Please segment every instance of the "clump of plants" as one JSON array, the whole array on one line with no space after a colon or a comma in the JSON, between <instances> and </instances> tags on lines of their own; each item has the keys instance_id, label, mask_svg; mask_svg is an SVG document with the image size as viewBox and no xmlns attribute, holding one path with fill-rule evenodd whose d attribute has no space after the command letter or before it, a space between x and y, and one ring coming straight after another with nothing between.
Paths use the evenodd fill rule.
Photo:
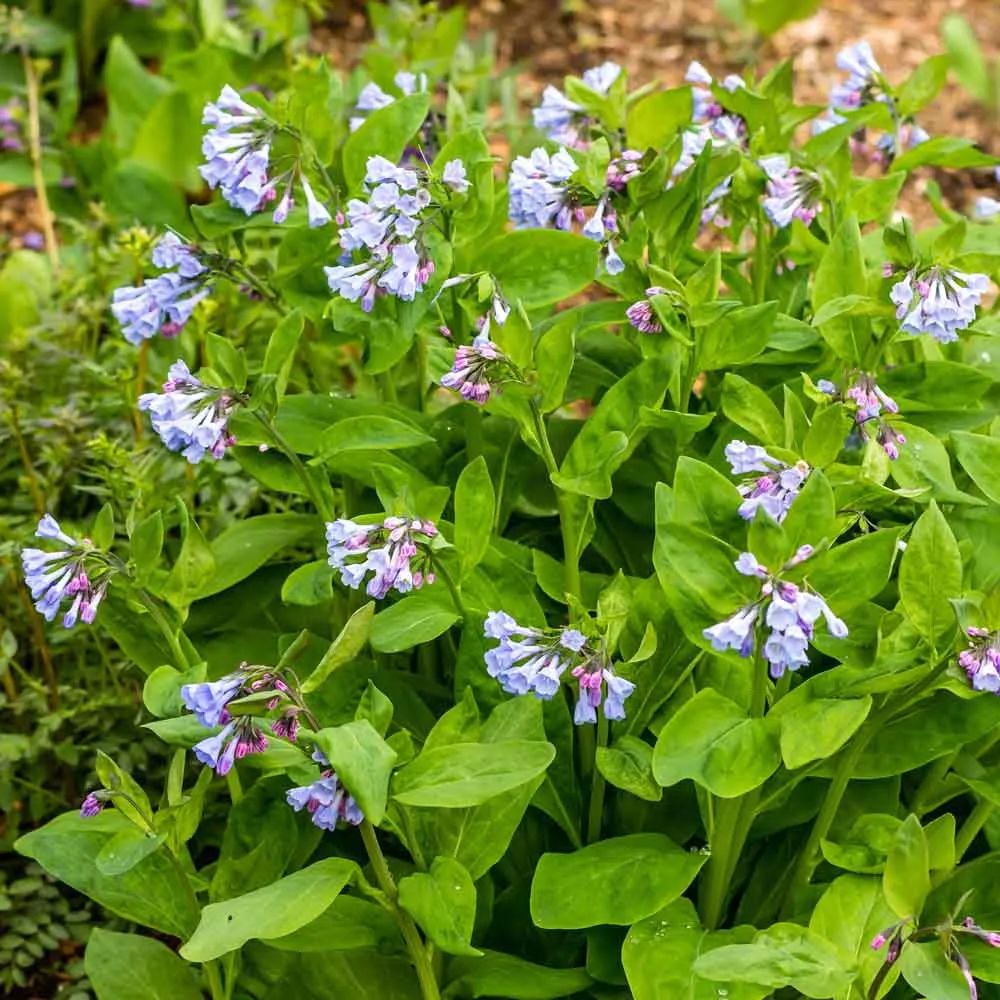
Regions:
<instances>
[{"instance_id":1,"label":"clump of plants","mask_svg":"<svg viewBox=\"0 0 1000 1000\"><path fill-rule=\"evenodd\" d=\"M371 6L382 41L346 79L319 58L297 58L259 78L203 41L214 84L184 133L198 132L200 155L172 166L214 197L134 236L109 263L105 339L135 362L114 389L132 416L114 440L143 472L141 486L100 495L91 516L45 508L19 553L24 582L49 634L106 634L143 682L141 724L165 744L162 781L102 751L79 807L20 837L16 849L135 928L91 934L85 970L97 997L120 1000L134 984L176 1000L329 996L331 988L369 997L639 997L974 998L1000 980L996 734L1000 715L1000 487L994 297L1000 228L942 211L939 225L917 232L896 207L909 175L923 165L964 168L995 163L971 143L922 131L918 115L943 84L948 62L936 56L899 80L862 40L837 56L844 75L824 109L795 103L792 66L720 80L692 63L681 86L636 88L612 61L543 91L528 130L508 126L509 161L493 154L488 86L471 74L459 16L401 10Z\"/></svg>"}]
</instances>

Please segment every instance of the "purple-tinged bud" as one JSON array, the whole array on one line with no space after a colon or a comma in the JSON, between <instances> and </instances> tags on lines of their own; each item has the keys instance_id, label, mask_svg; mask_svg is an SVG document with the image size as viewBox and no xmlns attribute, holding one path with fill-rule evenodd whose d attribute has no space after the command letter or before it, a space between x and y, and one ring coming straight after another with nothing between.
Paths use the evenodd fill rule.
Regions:
<instances>
[{"instance_id":1,"label":"purple-tinged bud","mask_svg":"<svg viewBox=\"0 0 1000 1000\"><path fill-rule=\"evenodd\" d=\"M91 792L83 799L80 809L80 815L84 818L92 818L100 813L104 807L104 801L96 793Z\"/></svg>"}]
</instances>

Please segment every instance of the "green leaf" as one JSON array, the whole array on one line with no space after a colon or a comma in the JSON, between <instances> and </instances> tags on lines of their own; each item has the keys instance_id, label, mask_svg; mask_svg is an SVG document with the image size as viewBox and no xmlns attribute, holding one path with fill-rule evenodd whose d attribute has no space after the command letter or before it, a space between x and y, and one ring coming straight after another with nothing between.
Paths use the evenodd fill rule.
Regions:
<instances>
[{"instance_id":1,"label":"green leaf","mask_svg":"<svg viewBox=\"0 0 1000 1000\"><path fill-rule=\"evenodd\" d=\"M696 340L697 367L706 370L719 370L736 365L746 364L761 354L767 345L775 326L778 309L778 302L769 302L760 304L736 308L723 313L706 326L699 328Z\"/></svg>"},{"instance_id":2,"label":"green leaf","mask_svg":"<svg viewBox=\"0 0 1000 1000\"><path fill-rule=\"evenodd\" d=\"M304 328L304 317L301 311L294 310L281 320L272 332L268 341L262 368L262 374L271 374L276 376L276 393L279 401L284 394L295 358L296 350Z\"/></svg>"},{"instance_id":3,"label":"green leaf","mask_svg":"<svg viewBox=\"0 0 1000 1000\"><path fill-rule=\"evenodd\" d=\"M136 827L131 827L120 832L107 840L96 857L97 866L102 875L111 876L121 875L130 870L159 848L166 841L166 834L151 835Z\"/></svg>"},{"instance_id":4,"label":"green leaf","mask_svg":"<svg viewBox=\"0 0 1000 1000\"><path fill-rule=\"evenodd\" d=\"M688 777L720 797L732 799L761 785L777 768L780 762L779 740L776 725L767 719L751 719L741 707L710 687L700 691L674 714L661 730L653 753L653 775L662 786L670 786ZM746 664L746 669L763 669L759 663Z\"/></svg>"},{"instance_id":5,"label":"green leaf","mask_svg":"<svg viewBox=\"0 0 1000 1000\"><path fill-rule=\"evenodd\" d=\"M202 599L224 591L250 576L273 556L289 546L296 544L321 531L321 522L314 515L282 513L258 515L234 524L211 542L210 547L216 569L210 579L196 591L197 599Z\"/></svg>"},{"instance_id":6,"label":"green leaf","mask_svg":"<svg viewBox=\"0 0 1000 1000\"><path fill-rule=\"evenodd\" d=\"M496 796L525 784L543 773L555 757L555 750L549 743L538 741L508 740L494 743L473 744L469 743L440 747L422 752L415 760L397 772L392 781L392 797L404 805L444 808L459 808L479 805Z\"/></svg>"},{"instance_id":7,"label":"green leaf","mask_svg":"<svg viewBox=\"0 0 1000 1000\"><path fill-rule=\"evenodd\" d=\"M578 323L578 317L571 313L557 320L540 338L534 352L534 365L537 371L537 382L541 395L539 406L542 413L549 413L563 405L567 383L575 361L575 339Z\"/></svg>"},{"instance_id":8,"label":"green leaf","mask_svg":"<svg viewBox=\"0 0 1000 1000\"><path fill-rule=\"evenodd\" d=\"M42 827L21 837L14 846L19 853L35 860L52 875L121 917L176 937L186 937L197 921L197 912L184 879L163 852L155 852L122 875L104 876L96 865L97 856L110 838L133 826L115 810L106 810L96 817L84 820L77 811L60 815Z\"/></svg>"},{"instance_id":9,"label":"green leaf","mask_svg":"<svg viewBox=\"0 0 1000 1000\"><path fill-rule=\"evenodd\" d=\"M156 511L137 525L130 537L129 551L130 559L135 564L138 581L143 583L156 567L162 550L164 534L163 518L161 511Z\"/></svg>"},{"instance_id":10,"label":"green leaf","mask_svg":"<svg viewBox=\"0 0 1000 1000\"><path fill-rule=\"evenodd\" d=\"M725 946L702 955L695 962L694 969L700 975L711 980L731 980L754 983L774 989L790 986L805 996L819 1000L827 1000L836 993L849 987L856 973L855 967L839 949L815 932L791 923L779 923L757 934L752 943Z\"/></svg>"},{"instance_id":11,"label":"green leaf","mask_svg":"<svg viewBox=\"0 0 1000 1000\"><path fill-rule=\"evenodd\" d=\"M110 547L114 540L115 529L114 518L114 511L110 503L106 503L101 508L94 520L90 534L91 539L96 547L106 549Z\"/></svg>"},{"instance_id":12,"label":"green leaf","mask_svg":"<svg viewBox=\"0 0 1000 1000\"><path fill-rule=\"evenodd\" d=\"M91 932L86 949L84 963L86 974L99 1000L201 1000L202 994L193 970L163 943L152 938L106 930L96 926Z\"/></svg>"},{"instance_id":13,"label":"green leaf","mask_svg":"<svg viewBox=\"0 0 1000 1000\"><path fill-rule=\"evenodd\" d=\"M834 235L815 272L812 293L813 313L819 315L826 304L842 297L867 294L867 285L860 233L856 217L848 216ZM863 353L870 340L872 327L869 319L847 315L838 316L818 325L821 335L840 357L851 364L862 364Z\"/></svg>"},{"instance_id":14,"label":"green leaf","mask_svg":"<svg viewBox=\"0 0 1000 1000\"><path fill-rule=\"evenodd\" d=\"M261 888L226 901L210 904L203 908L197 928L180 950L182 957L191 962L206 962L238 949L249 940L268 940L289 934L308 924L323 913L355 875L357 867L353 862L338 858L326 858Z\"/></svg>"},{"instance_id":15,"label":"green leaf","mask_svg":"<svg viewBox=\"0 0 1000 1000\"><path fill-rule=\"evenodd\" d=\"M694 973L693 966L699 956L723 945L750 942L754 932L752 927L741 926L731 930L707 932L701 928L693 903L682 897L658 912L631 926L621 951L622 962L634 1000L703 1000L762 1000L770 992L768 988L733 980L716 984L703 979Z\"/></svg>"},{"instance_id":16,"label":"green leaf","mask_svg":"<svg viewBox=\"0 0 1000 1000\"><path fill-rule=\"evenodd\" d=\"M919 995L927 1000L969 1000L970 992L968 983L957 966L946 959L939 942L928 943L906 943L899 960L900 970L904 979Z\"/></svg>"},{"instance_id":17,"label":"green leaf","mask_svg":"<svg viewBox=\"0 0 1000 1000\"><path fill-rule=\"evenodd\" d=\"M305 564L292 571L282 584L281 598L284 603L301 606L314 606L331 600L333 596L332 580L334 572L327 559L320 559Z\"/></svg>"},{"instance_id":18,"label":"green leaf","mask_svg":"<svg viewBox=\"0 0 1000 1000\"><path fill-rule=\"evenodd\" d=\"M962 561L958 546L947 522L937 505L932 501L913 529L901 561L899 576L900 602L908 619L933 648L943 648L956 626L956 617L951 601L962 594Z\"/></svg>"},{"instance_id":19,"label":"green leaf","mask_svg":"<svg viewBox=\"0 0 1000 1000\"><path fill-rule=\"evenodd\" d=\"M784 439L784 421L776 406L760 388L738 375L727 373L723 380L722 409L725 416L765 444L781 444Z\"/></svg>"},{"instance_id":20,"label":"green leaf","mask_svg":"<svg viewBox=\"0 0 1000 1000\"><path fill-rule=\"evenodd\" d=\"M781 713L780 745L782 758L787 768L795 769L813 761L829 757L846 744L866 719L872 707L871 696L858 699L818 699L809 701L791 710Z\"/></svg>"},{"instance_id":21,"label":"green leaf","mask_svg":"<svg viewBox=\"0 0 1000 1000\"><path fill-rule=\"evenodd\" d=\"M340 726L320 730L316 735L316 742L347 789L356 800L366 818L375 826L382 822L388 797L389 781L397 755L367 719L360 719Z\"/></svg>"},{"instance_id":22,"label":"green leaf","mask_svg":"<svg viewBox=\"0 0 1000 1000\"><path fill-rule=\"evenodd\" d=\"M685 86L649 94L633 104L627 112L626 133L630 148L642 150L649 148L663 149L678 131L691 121L692 109L691 87Z\"/></svg>"},{"instance_id":23,"label":"green leaf","mask_svg":"<svg viewBox=\"0 0 1000 1000\"><path fill-rule=\"evenodd\" d=\"M1000 503L1000 439L977 434L953 431L951 435L958 461L983 493L994 503Z\"/></svg>"},{"instance_id":24,"label":"green leaf","mask_svg":"<svg viewBox=\"0 0 1000 1000\"><path fill-rule=\"evenodd\" d=\"M425 120L430 106L430 96L426 93L415 93L398 99L386 107L370 113L360 127L348 137L343 147L343 170L349 191L354 191L360 188L367 171L367 161L370 156L381 155L395 163L401 158L405 148Z\"/></svg>"},{"instance_id":25,"label":"green leaf","mask_svg":"<svg viewBox=\"0 0 1000 1000\"><path fill-rule=\"evenodd\" d=\"M659 801L662 797L662 789L653 778L652 769L652 758L653 748L642 740L635 737L626 735L617 740L612 747L597 747L596 766L609 784L632 794L645 801Z\"/></svg>"},{"instance_id":26,"label":"green leaf","mask_svg":"<svg viewBox=\"0 0 1000 1000\"><path fill-rule=\"evenodd\" d=\"M483 958L460 958L449 963L449 974L453 977L444 995L449 998L503 997L507 1000L560 1000L587 990L592 984L591 978L583 968L547 968L514 956L493 952L486 952Z\"/></svg>"},{"instance_id":27,"label":"green leaf","mask_svg":"<svg viewBox=\"0 0 1000 1000\"><path fill-rule=\"evenodd\" d=\"M951 66L963 87L971 93L982 104L989 105L995 102L995 95L989 68L977 40L975 32L967 20L959 14L954 13L946 16L941 23L941 32L945 47L951 59Z\"/></svg>"},{"instance_id":28,"label":"green leaf","mask_svg":"<svg viewBox=\"0 0 1000 1000\"><path fill-rule=\"evenodd\" d=\"M899 919L913 918L918 920L925 900L931 889L929 856L927 840L918 818L911 813L898 829L887 857L882 883L886 901Z\"/></svg>"},{"instance_id":29,"label":"green leaf","mask_svg":"<svg viewBox=\"0 0 1000 1000\"><path fill-rule=\"evenodd\" d=\"M897 90L898 109L901 116L912 115L931 102L938 95L946 80L950 61L948 55L937 55L923 60Z\"/></svg>"},{"instance_id":30,"label":"green leaf","mask_svg":"<svg viewBox=\"0 0 1000 1000\"><path fill-rule=\"evenodd\" d=\"M104 66L104 80L108 106L108 114L104 132L119 153L126 153L131 150L142 125L161 97L172 89L172 85L161 76L148 72L121 36L117 35L110 40Z\"/></svg>"},{"instance_id":31,"label":"green leaf","mask_svg":"<svg viewBox=\"0 0 1000 1000\"><path fill-rule=\"evenodd\" d=\"M488 466L484 457L480 454L464 468L457 481L454 500L455 510L455 528L454 543L459 555L461 574L463 579L481 562L489 546L493 531L496 499L494 489Z\"/></svg>"},{"instance_id":32,"label":"green leaf","mask_svg":"<svg viewBox=\"0 0 1000 1000\"><path fill-rule=\"evenodd\" d=\"M450 604L441 603L448 598L425 589L408 595L398 602L375 615L371 625L370 642L376 652L391 653L404 651L436 638L445 632L461 618Z\"/></svg>"},{"instance_id":33,"label":"green leaf","mask_svg":"<svg viewBox=\"0 0 1000 1000\"><path fill-rule=\"evenodd\" d=\"M352 614L313 671L302 683L301 690L303 694L308 694L318 689L330 676L336 670L354 660L361 652L369 638L374 618L375 601L370 601Z\"/></svg>"},{"instance_id":34,"label":"green leaf","mask_svg":"<svg viewBox=\"0 0 1000 1000\"><path fill-rule=\"evenodd\" d=\"M707 859L704 854L686 851L663 834L639 833L604 840L568 854L544 853L539 860L531 884L531 916L536 925L544 929L579 929L603 924L628 925L648 917L679 897L691 883Z\"/></svg>"},{"instance_id":35,"label":"green leaf","mask_svg":"<svg viewBox=\"0 0 1000 1000\"><path fill-rule=\"evenodd\" d=\"M370 450L392 450L413 448L434 443L434 439L411 424L385 416L367 415L347 418L338 422L324 432L320 439L317 458L313 459L314 463L347 451Z\"/></svg>"},{"instance_id":36,"label":"green leaf","mask_svg":"<svg viewBox=\"0 0 1000 1000\"><path fill-rule=\"evenodd\" d=\"M468 872L458 861L447 857L434 858L429 873L415 873L399 881L399 903L414 919L434 944L447 953L455 955L482 955L482 951L470 945L476 913L476 889Z\"/></svg>"},{"instance_id":37,"label":"green leaf","mask_svg":"<svg viewBox=\"0 0 1000 1000\"><path fill-rule=\"evenodd\" d=\"M803 456L813 467L824 468L836 461L853 426L853 417L843 404L829 404L817 409L803 443Z\"/></svg>"},{"instance_id":38,"label":"green leaf","mask_svg":"<svg viewBox=\"0 0 1000 1000\"><path fill-rule=\"evenodd\" d=\"M908 171L920 166L929 165L957 169L995 166L1000 160L980 150L973 140L946 136L936 136L922 143L895 159L889 168L891 172Z\"/></svg>"},{"instance_id":39,"label":"green leaf","mask_svg":"<svg viewBox=\"0 0 1000 1000\"><path fill-rule=\"evenodd\" d=\"M103 787L108 790L123 793L114 797L115 807L127 818L143 830L147 830L152 816L152 811L147 795L140 785L111 758L99 749L96 754L96 772Z\"/></svg>"},{"instance_id":40,"label":"green leaf","mask_svg":"<svg viewBox=\"0 0 1000 1000\"><path fill-rule=\"evenodd\" d=\"M880 593L888 581L897 548L899 534L898 530L884 529L866 534L843 544L837 545L811 560L808 569L809 581L816 591L822 595L837 615L870 600Z\"/></svg>"},{"instance_id":41,"label":"green leaf","mask_svg":"<svg viewBox=\"0 0 1000 1000\"><path fill-rule=\"evenodd\" d=\"M476 269L488 271L494 275L507 299L511 301L520 300L526 308L548 305L576 294L589 285L597 274L599 248L597 243L582 236L560 231L531 229L506 233L488 244L476 258Z\"/></svg>"}]
</instances>

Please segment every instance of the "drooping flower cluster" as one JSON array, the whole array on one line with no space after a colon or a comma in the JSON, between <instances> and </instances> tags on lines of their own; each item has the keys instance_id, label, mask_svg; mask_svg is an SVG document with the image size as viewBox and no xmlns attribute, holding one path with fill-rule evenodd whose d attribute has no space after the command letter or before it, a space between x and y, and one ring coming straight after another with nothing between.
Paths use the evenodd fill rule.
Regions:
<instances>
[{"instance_id":1,"label":"drooping flower cluster","mask_svg":"<svg viewBox=\"0 0 1000 1000\"><path fill-rule=\"evenodd\" d=\"M981 628L972 627L967 629L969 648L961 652L958 658L959 664L965 671L973 688L978 691L985 691L1000 695L1000 634Z\"/></svg>"},{"instance_id":2,"label":"drooping flower cluster","mask_svg":"<svg viewBox=\"0 0 1000 1000\"><path fill-rule=\"evenodd\" d=\"M416 170L396 166L381 155L368 158L365 182L368 193L367 200L353 199L348 203L348 225L341 229L339 241L343 252L339 265L324 267L331 291L352 302L360 300L365 311L370 311L379 292L389 293L404 301L412 301L429 279L435 268L422 241L420 233L424 212L431 203L431 196ZM464 167L460 178L451 162L452 184L464 179ZM354 264L354 253L360 254L363 259Z\"/></svg>"},{"instance_id":3,"label":"drooping flower cluster","mask_svg":"<svg viewBox=\"0 0 1000 1000\"><path fill-rule=\"evenodd\" d=\"M484 630L486 637L499 640L499 644L486 652L485 661L489 675L497 679L505 692L517 695L530 693L543 700L551 699L560 688L563 676L568 671L578 684L578 698L574 713L574 724L596 723L598 707L608 720L625 719L624 703L634 690L634 684L615 673L603 648L574 628L546 629L521 626L504 611L491 611L485 619Z\"/></svg>"},{"instance_id":4,"label":"drooping flower cluster","mask_svg":"<svg viewBox=\"0 0 1000 1000\"><path fill-rule=\"evenodd\" d=\"M63 616L62 623L65 628L70 629L80 620L88 624L92 623L105 596L114 569L104 553L94 547L89 539L78 540L65 533L52 515L46 514L39 520L36 532L37 537L61 543L63 547L55 551L29 547L22 549L21 556L25 582L35 603L35 608L49 622L54 620L65 601L69 600L69 606Z\"/></svg>"},{"instance_id":5,"label":"drooping flower cluster","mask_svg":"<svg viewBox=\"0 0 1000 1000\"><path fill-rule=\"evenodd\" d=\"M354 133L364 122L369 113L390 106L399 98L385 92L378 84L371 82L362 87L355 108L355 113L349 120L349 130ZM416 74L402 70L395 74L393 81L403 97L427 90L427 77L425 73Z\"/></svg>"},{"instance_id":6,"label":"drooping flower cluster","mask_svg":"<svg viewBox=\"0 0 1000 1000\"><path fill-rule=\"evenodd\" d=\"M822 615L830 636L843 639L848 633L846 624L835 615L820 595L801 586L780 579L760 564L753 554L744 551L733 564L741 574L762 580L760 597L740 609L728 619L703 630L704 637L717 652L733 650L746 658L752 654L756 645L756 630L763 613L763 624L771 630L763 645L763 656L768 661L770 675L777 680L788 670L795 671L809 663L807 651L814 634L814 625ZM802 546L782 569L787 570L808 559L812 552L811 546Z\"/></svg>"},{"instance_id":7,"label":"drooping flower cluster","mask_svg":"<svg viewBox=\"0 0 1000 1000\"><path fill-rule=\"evenodd\" d=\"M441 377L440 384L444 387L458 392L467 401L483 405L488 401L500 382L515 372L510 360L490 338L490 318L487 314L478 334L469 345L462 345L457 348L452 368Z\"/></svg>"},{"instance_id":8,"label":"drooping flower cluster","mask_svg":"<svg viewBox=\"0 0 1000 1000\"><path fill-rule=\"evenodd\" d=\"M176 336L190 318L196 305L209 294L210 288L206 283L208 271L200 258L197 248L185 242L173 232L167 232L160 239L152 251L152 263L165 272L153 278L146 279L141 286L123 286L113 292L111 311L122 327L123 334L130 343L137 345L159 333L169 337Z\"/></svg>"},{"instance_id":9,"label":"drooping flower cluster","mask_svg":"<svg viewBox=\"0 0 1000 1000\"><path fill-rule=\"evenodd\" d=\"M607 167L605 182L608 188L619 193L625 190L628 183L640 174L643 155L641 151L630 149L624 149L620 155L611 159Z\"/></svg>"},{"instance_id":10,"label":"drooping flower cluster","mask_svg":"<svg viewBox=\"0 0 1000 1000\"><path fill-rule=\"evenodd\" d=\"M773 457L761 446L747 444L739 440L733 440L725 447L725 454L733 474L751 477L738 485L739 492L745 499L738 509L740 516L747 520L752 520L761 509L779 524L783 521L810 473L810 466L801 460L791 465Z\"/></svg>"},{"instance_id":11,"label":"drooping flower cluster","mask_svg":"<svg viewBox=\"0 0 1000 1000\"><path fill-rule=\"evenodd\" d=\"M153 428L168 449L182 454L190 463L195 464L208 454L217 459L221 458L227 448L236 443L228 427L229 417L240 402L240 397L233 391L205 384L192 374L183 360L177 360L170 368L162 393L145 393L138 399L139 408L150 413Z\"/></svg>"},{"instance_id":12,"label":"drooping flower cluster","mask_svg":"<svg viewBox=\"0 0 1000 1000\"><path fill-rule=\"evenodd\" d=\"M13 97L0 104L0 151L7 152L20 152L24 150L24 106L19 97Z\"/></svg>"},{"instance_id":13,"label":"drooping flower cluster","mask_svg":"<svg viewBox=\"0 0 1000 1000\"><path fill-rule=\"evenodd\" d=\"M364 816L356 801L345 789L323 753L317 749L311 757L324 768L321 777L310 784L289 789L285 797L296 813L304 809L310 814L310 821L322 830L332 831L344 823L356 826L363 822Z\"/></svg>"},{"instance_id":14,"label":"drooping flower cluster","mask_svg":"<svg viewBox=\"0 0 1000 1000\"><path fill-rule=\"evenodd\" d=\"M555 86L549 85L543 91L541 104L532 111L534 125L554 142L579 148L586 148L586 133L590 120L582 106L571 100ZM597 95L605 96L621 74L621 66L609 61L583 72L582 82Z\"/></svg>"},{"instance_id":15,"label":"drooping flower cluster","mask_svg":"<svg viewBox=\"0 0 1000 1000\"><path fill-rule=\"evenodd\" d=\"M206 162L198 168L203 178L212 189L218 188L226 202L250 216L275 198L275 187L268 176L271 142L275 130L262 111L242 99L235 89L226 84L217 100L205 104L201 123L210 126L203 139L202 152Z\"/></svg>"},{"instance_id":16,"label":"drooping flower cluster","mask_svg":"<svg viewBox=\"0 0 1000 1000\"><path fill-rule=\"evenodd\" d=\"M563 147L551 156L543 147L537 147L528 157L518 156L512 163L509 178L509 218L515 228L550 227L569 231L574 220L582 223L584 216L582 210L575 203L574 195L568 183L578 168L576 161Z\"/></svg>"},{"instance_id":17,"label":"drooping flower cluster","mask_svg":"<svg viewBox=\"0 0 1000 1000\"><path fill-rule=\"evenodd\" d=\"M934 266L923 271L913 268L894 284L890 292L891 301L897 306L896 315L902 331L913 336L927 333L940 343L949 343L958 340L958 332L965 329L976 320L976 309L989 285L989 278L984 274L964 272L941 266Z\"/></svg>"},{"instance_id":18,"label":"drooping flower cluster","mask_svg":"<svg viewBox=\"0 0 1000 1000\"><path fill-rule=\"evenodd\" d=\"M269 694L262 708L270 712L281 708L281 713L271 722L271 732L276 736L294 742L299 730L299 715L305 710L300 696L270 668L242 663L235 671L215 681L183 685L180 694L185 707L192 712L202 726L212 729L221 726L219 731L201 741L192 748L198 760L222 776L229 771L236 760L268 748L268 740L258 718L250 714L238 714L231 710L232 702L259 693Z\"/></svg>"},{"instance_id":19,"label":"drooping flower cluster","mask_svg":"<svg viewBox=\"0 0 1000 1000\"><path fill-rule=\"evenodd\" d=\"M796 217L808 227L821 209L820 195L821 189L819 177L813 172L792 166L787 155L778 154L762 158L759 162L767 177L767 194L762 205L768 217L775 226L786 229Z\"/></svg>"},{"instance_id":20,"label":"drooping flower cluster","mask_svg":"<svg viewBox=\"0 0 1000 1000\"><path fill-rule=\"evenodd\" d=\"M851 139L851 151L865 153L872 161L885 165L892 161L899 151L912 149L929 138L928 133L910 118L901 117L887 81L868 42L864 40L845 47L837 54L836 66L849 75L831 89L826 115L813 121L813 133L820 133L845 122L845 114L874 102L886 104L894 123L893 131L882 133L870 148L866 143L866 128L859 129Z\"/></svg>"},{"instance_id":21,"label":"drooping flower cluster","mask_svg":"<svg viewBox=\"0 0 1000 1000\"><path fill-rule=\"evenodd\" d=\"M343 517L325 525L329 563L339 572L342 583L353 589L357 589L371 572L366 588L367 595L382 600L392 589L402 594L435 583L432 559L432 543L439 533L433 521L391 515L380 523L360 524Z\"/></svg>"},{"instance_id":22,"label":"drooping flower cluster","mask_svg":"<svg viewBox=\"0 0 1000 1000\"><path fill-rule=\"evenodd\" d=\"M666 294L666 289L660 286L652 286L646 289L646 297L630 305L626 310L626 316L632 326L640 332L646 334L658 334L663 332L663 328L654 310L651 300L654 296Z\"/></svg>"},{"instance_id":23,"label":"drooping flower cluster","mask_svg":"<svg viewBox=\"0 0 1000 1000\"><path fill-rule=\"evenodd\" d=\"M842 397L839 387L830 380L822 379L817 382L817 389L834 398L843 398L856 404L855 423L858 431L864 440L873 439L881 446L890 459L895 460L899 455L899 449L906 441L906 437L887 422L882 411L896 415L899 411L898 404L879 387L873 376L858 372Z\"/></svg>"}]
</instances>

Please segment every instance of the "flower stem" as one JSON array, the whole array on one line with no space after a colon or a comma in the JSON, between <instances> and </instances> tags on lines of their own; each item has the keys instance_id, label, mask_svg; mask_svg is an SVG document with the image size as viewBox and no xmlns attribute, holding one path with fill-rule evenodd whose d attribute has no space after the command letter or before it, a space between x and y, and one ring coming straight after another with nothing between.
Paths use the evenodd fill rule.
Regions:
<instances>
[{"instance_id":1,"label":"flower stem","mask_svg":"<svg viewBox=\"0 0 1000 1000\"><path fill-rule=\"evenodd\" d=\"M190 666L190 662L182 647L178 637L178 629L171 626L165 615L154 598L144 588L136 588L136 592L141 602L147 610L166 641L178 668L182 669Z\"/></svg>"},{"instance_id":2,"label":"flower stem","mask_svg":"<svg viewBox=\"0 0 1000 1000\"><path fill-rule=\"evenodd\" d=\"M387 905L398 923L416 972L423 1000L440 1000L440 993L430 956L412 919L398 904L398 890L378 842L375 830L369 820L365 819L360 825L359 830L374 873L379 886L386 898Z\"/></svg>"},{"instance_id":3,"label":"flower stem","mask_svg":"<svg viewBox=\"0 0 1000 1000\"><path fill-rule=\"evenodd\" d=\"M290 462L315 508L325 522L333 521L335 515L331 504L321 491L296 451L288 442L269 418L259 410L253 410L254 415L265 431L273 445L279 449Z\"/></svg>"},{"instance_id":4,"label":"flower stem","mask_svg":"<svg viewBox=\"0 0 1000 1000\"><path fill-rule=\"evenodd\" d=\"M605 780L597 764L597 754L600 748L608 745L609 723L602 711L598 711L596 740L591 781L586 843L591 844L600 840L603 815L603 809L606 785Z\"/></svg>"},{"instance_id":5,"label":"flower stem","mask_svg":"<svg viewBox=\"0 0 1000 1000\"><path fill-rule=\"evenodd\" d=\"M982 797L957 832L955 839L955 858L956 864L960 863L974 840L992 814L995 807L993 803Z\"/></svg>"},{"instance_id":6,"label":"flower stem","mask_svg":"<svg viewBox=\"0 0 1000 1000\"><path fill-rule=\"evenodd\" d=\"M39 82L31 56L26 48L22 48L21 53L26 86L28 105L28 140L34 187L40 214L46 250L53 271L58 270L60 264L58 248L51 209L49 204L43 170L41 141L39 95Z\"/></svg>"},{"instance_id":7,"label":"flower stem","mask_svg":"<svg viewBox=\"0 0 1000 1000\"><path fill-rule=\"evenodd\" d=\"M770 252L766 218L762 208L758 207L755 230L755 241L753 263L753 279L754 301L759 304L765 302L768 277L768 269L770 261Z\"/></svg>"}]
</instances>

